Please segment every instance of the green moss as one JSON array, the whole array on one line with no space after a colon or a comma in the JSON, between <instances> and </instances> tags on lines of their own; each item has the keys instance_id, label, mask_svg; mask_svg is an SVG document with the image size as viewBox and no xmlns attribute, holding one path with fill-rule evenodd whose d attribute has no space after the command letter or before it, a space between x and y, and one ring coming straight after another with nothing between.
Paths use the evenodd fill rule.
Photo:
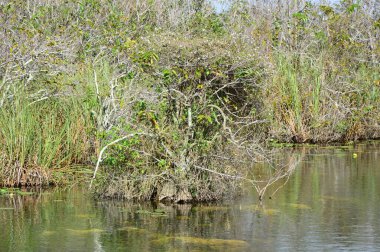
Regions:
<instances>
[{"instance_id":1,"label":"green moss","mask_svg":"<svg viewBox=\"0 0 380 252\"><path fill-rule=\"evenodd\" d=\"M296 209L305 210L310 210L313 208L309 206L310 205L302 204L289 204L289 206Z\"/></svg>"},{"instance_id":2,"label":"green moss","mask_svg":"<svg viewBox=\"0 0 380 252\"><path fill-rule=\"evenodd\" d=\"M73 233L77 235L86 235L96 233L106 232L105 231L100 229L93 228L91 229L67 229L65 230L71 233Z\"/></svg>"},{"instance_id":3,"label":"green moss","mask_svg":"<svg viewBox=\"0 0 380 252\"><path fill-rule=\"evenodd\" d=\"M229 250L233 249L236 250L243 249L248 247L248 243L244 241L240 240L236 240L214 239L209 239L194 237L179 236L177 237L164 237L151 241L154 243L164 245L171 242L179 242L183 244L190 244L198 246L203 246L215 248L223 248Z\"/></svg>"}]
</instances>

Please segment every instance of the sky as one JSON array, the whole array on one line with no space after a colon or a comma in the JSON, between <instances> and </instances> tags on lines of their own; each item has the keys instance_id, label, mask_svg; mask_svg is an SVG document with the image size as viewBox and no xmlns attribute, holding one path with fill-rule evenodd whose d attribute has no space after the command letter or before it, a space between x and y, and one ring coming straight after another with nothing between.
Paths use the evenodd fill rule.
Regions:
<instances>
[{"instance_id":1,"label":"sky","mask_svg":"<svg viewBox=\"0 0 380 252\"><path fill-rule=\"evenodd\" d=\"M210 2L215 8L218 13L222 12L224 10L228 9L230 4L228 3L231 1L225 0L209 0ZM332 4L337 3L341 0L325 0L325 2L328 2ZM322 2L319 0L310 0L310 2L315 2L313 3Z\"/></svg>"}]
</instances>

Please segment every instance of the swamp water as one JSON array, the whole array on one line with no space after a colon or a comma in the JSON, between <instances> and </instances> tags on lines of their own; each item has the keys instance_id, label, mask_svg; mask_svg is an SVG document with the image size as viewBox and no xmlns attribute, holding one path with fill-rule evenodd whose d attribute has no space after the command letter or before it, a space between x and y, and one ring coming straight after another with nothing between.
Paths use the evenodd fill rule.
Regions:
<instances>
[{"instance_id":1,"label":"swamp water","mask_svg":"<svg viewBox=\"0 0 380 252\"><path fill-rule=\"evenodd\" d=\"M216 204L174 205L169 206L149 203L140 204L115 201L94 201L86 193L86 189L73 189L66 191L53 189L34 193L5 193L0 196L0 251L338 251L380 251L380 143L368 143L353 147L313 148L307 149L303 159L288 181L272 198L268 199L270 192L266 193L263 205L259 206L257 200L257 194L253 192L235 200Z\"/></svg>"}]
</instances>

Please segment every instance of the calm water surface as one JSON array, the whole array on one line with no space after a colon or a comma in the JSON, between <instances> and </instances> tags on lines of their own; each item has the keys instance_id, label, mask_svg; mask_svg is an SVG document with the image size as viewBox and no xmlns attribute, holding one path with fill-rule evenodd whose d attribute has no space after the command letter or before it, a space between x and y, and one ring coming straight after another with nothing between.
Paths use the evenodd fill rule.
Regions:
<instances>
[{"instance_id":1,"label":"calm water surface","mask_svg":"<svg viewBox=\"0 0 380 252\"><path fill-rule=\"evenodd\" d=\"M315 148L303 149L304 159L287 183L269 200L267 196L262 206L258 205L256 192L249 193L242 198L217 204L206 204L190 205L136 204L114 201L93 201L83 189L61 190L48 190L29 195L0 195L0 251L339 251L380 251L380 143L370 143L348 148Z\"/></svg>"}]
</instances>

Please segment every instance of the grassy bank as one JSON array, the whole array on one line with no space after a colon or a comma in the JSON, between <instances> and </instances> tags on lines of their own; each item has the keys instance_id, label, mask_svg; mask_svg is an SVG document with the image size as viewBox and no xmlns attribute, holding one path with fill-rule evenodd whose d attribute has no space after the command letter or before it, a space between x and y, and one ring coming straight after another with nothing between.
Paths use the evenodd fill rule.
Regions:
<instances>
[{"instance_id":1,"label":"grassy bank","mask_svg":"<svg viewBox=\"0 0 380 252\"><path fill-rule=\"evenodd\" d=\"M58 183L65 179L64 171L78 165L97 167L97 172L94 176L94 191L103 196L137 199L159 198L178 201L218 199L244 182L255 183L255 178L248 178L250 163L267 159L264 148L270 142L313 143L343 142L379 138L380 102L379 36L380 32L379 13L375 6L365 2L351 3L344 1L338 5L330 6L305 3L285 5L282 1L268 9L265 1L255 6L235 0L227 11L218 14L206 1L134 1L77 0L69 2L33 1L6 1L0 5L0 23L4 24L0 36L4 42L0 46L0 184L9 185Z\"/></svg>"}]
</instances>

